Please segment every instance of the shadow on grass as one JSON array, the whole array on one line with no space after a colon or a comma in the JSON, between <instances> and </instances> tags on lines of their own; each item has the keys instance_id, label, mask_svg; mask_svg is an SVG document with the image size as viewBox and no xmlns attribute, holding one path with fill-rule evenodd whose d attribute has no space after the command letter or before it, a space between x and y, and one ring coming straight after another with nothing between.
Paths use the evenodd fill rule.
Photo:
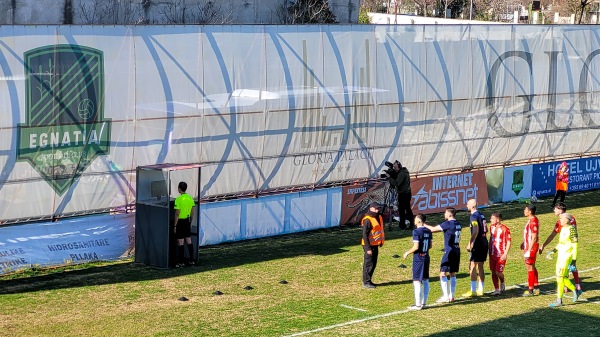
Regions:
<instances>
[{"instance_id":1,"label":"shadow on grass","mask_svg":"<svg viewBox=\"0 0 600 337\"><path fill-rule=\"evenodd\" d=\"M535 308L525 314L514 315L471 326L455 328L451 326L445 331L427 335L425 336L434 337L445 337L449 335L456 336L496 336L500 337L509 336L598 336L600 333L600 327L598 324L598 317L574 312L568 309L573 306L588 305L593 305L582 302L578 302L573 304L569 303L559 308Z\"/></svg>"},{"instance_id":2,"label":"shadow on grass","mask_svg":"<svg viewBox=\"0 0 600 337\"><path fill-rule=\"evenodd\" d=\"M572 303L572 293L567 293L563 299L563 306L559 308L550 308L546 305L533 308L527 314L514 315L471 326L461 327L454 327L450 324L447 330L423 336L431 337L464 336L502 337L507 336L546 336L550 337L559 336L600 336L600 328L598 321L598 316L589 315L573 312L573 308L580 306L597 306L600 296L596 296L592 298L586 298L585 291L582 296L576 303ZM500 296L486 296L459 300L443 306L461 306L467 303L484 303L488 306L492 307L496 301L512 297L521 297L524 289L513 289ZM540 287L544 297L548 299L548 304L555 300L555 296L549 296L548 293L555 294L555 284L544 284ZM590 291L600 289L600 283L584 283L584 290ZM474 315L486 315L485 311L478 313L470 313ZM530 298L522 298L525 303ZM501 300L497 305L503 305Z\"/></svg>"},{"instance_id":3,"label":"shadow on grass","mask_svg":"<svg viewBox=\"0 0 600 337\"><path fill-rule=\"evenodd\" d=\"M510 298L521 298L527 287L526 286L518 288L511 289L502 294L497 296L493 296L486 293L484 296L458 299L454 302L448 304L444 304L444 306L448 306L459 305L467 303L485 303L489 302L492 306L494 301ZM564 293L563 302L565 308L571 305L579 305L591 302L598 302L600 297L596 296L588 299L585 292L600 290L600 282L585 282L585 278L581 278L583 293L576 303L572 303L572 292ZM556 283L550 281L540 284L541 294L535 297L542 296L548 298L548 305L556 299ZM520 336L520 334L514 334L504 330L503 336ZM529 299L524 297L522 301L526 301ZM536 332L532 335L538 335Z\"/></svg>"},{"instance_id":4,"label":"shadow on grass","mask_svg":"<svg viewBox=\"0 0 600 337\"><path fill-rule=\"evenodd\" d=\"M413 281L409 279L405 280L399 281L394 281L378 283L376 285L379 287L392 286L396 285L411 284L413 283Z\"/></svg>"}]
</instances>

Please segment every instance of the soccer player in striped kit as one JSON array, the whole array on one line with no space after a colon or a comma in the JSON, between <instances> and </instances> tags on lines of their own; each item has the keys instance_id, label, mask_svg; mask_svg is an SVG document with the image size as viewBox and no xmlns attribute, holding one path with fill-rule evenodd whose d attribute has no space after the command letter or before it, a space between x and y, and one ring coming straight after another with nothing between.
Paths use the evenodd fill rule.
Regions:
<instances>
[{"instance_id":1,"label":"soccer player in striped kit","mask_svg":"<svg viewBox=\"0 0 600 337\"><path fill-rule=\"evenodd\" d=\"M539 234L539 222L537 217L535 216L536 212L536 206L532 205L527 205L524 209L524 214L528 219L527 223L524 229L523 243L521 245L521 249L523 252L524 260L528 274L528 289L523 294L524 297L538 295L540 292L539 287L538 272L535 264L539 246L538 242Z\"/></svg>"},{"instance_id":2,"label":"soccer player in striped kit","mask_svg":"<svg viewBox=\"0 0 600 337\"><path fill-rule=\"evenodd\" d=\"M491 215L490 219L491 223L490 232L490 243L489 247L490 265L490 269L492 273L492 279L495 290L490 294L495 296L504 293L505 289L505 284L504 271L509 250L512 242L510 230L507 226L502 223L502 217L501 213L497 212Z\"/></svg>"}]
</instances>

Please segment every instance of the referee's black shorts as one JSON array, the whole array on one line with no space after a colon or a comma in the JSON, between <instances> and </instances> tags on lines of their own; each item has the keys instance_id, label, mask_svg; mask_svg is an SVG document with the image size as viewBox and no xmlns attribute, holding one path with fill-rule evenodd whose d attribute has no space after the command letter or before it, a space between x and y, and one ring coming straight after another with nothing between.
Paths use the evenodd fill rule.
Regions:
<instances>
[{"instance_id":1,"label":"referee's black shorts","mask_svg":"<svg viewBox=\"0 0 600 337\"><path fill-rule=\"evenodd\" d=\"M183 239L189 237L191 237L191 223L189 218L185 218L187 219L178 219L175 230L175 235L177 239Z\"/></svg>"}]
</instances>

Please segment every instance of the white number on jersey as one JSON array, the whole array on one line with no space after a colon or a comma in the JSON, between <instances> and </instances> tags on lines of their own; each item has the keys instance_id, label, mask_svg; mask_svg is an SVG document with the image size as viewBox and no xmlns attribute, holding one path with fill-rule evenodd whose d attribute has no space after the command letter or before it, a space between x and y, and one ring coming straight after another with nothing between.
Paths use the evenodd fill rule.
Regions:
<instances>
[{"instance_id":1,"label":"white number on jersey","mask_svg":"<svg viewBox=\"0 0 600 337\"><path fill-rule=\"evenodd\" d=\"M422 253L427 253L428 249L429 239L428 241L427 239L423 241L423 244Z\"/></svg>"},{"instance_id":2,"label":"white number on jersey","mask_svg":"<svg viewBox=\"0 0 600 337\"><path fill-rule=\"evenodd\" d=\"M455 244L458 245L460 243L461 231L459 230L455 232Z\"/></svg>"}]
</instances>

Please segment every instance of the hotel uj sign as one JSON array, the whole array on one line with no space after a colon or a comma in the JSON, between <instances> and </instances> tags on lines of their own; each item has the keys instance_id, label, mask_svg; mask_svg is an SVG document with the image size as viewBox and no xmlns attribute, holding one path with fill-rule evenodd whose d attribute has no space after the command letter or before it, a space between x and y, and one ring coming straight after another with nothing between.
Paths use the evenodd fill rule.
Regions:
<instances>
[{"instance_id":1,"label":"hotel uj sign","mask_svg":"<svg viewBox=\"0 0 600 337\"><path fill-rule=\"evenodd\" d=\"M25 92L26 96L26 122L18 125L18 149L17 157L19 161L28 161L50 185L58 195L63 195L93 161L97 156L109 154L110 142L111 121L104 118L104 71L102 51L78 45L55 45L42 47L25 52L24 57L26 84Z\"/></svg>"}]
</instances>

